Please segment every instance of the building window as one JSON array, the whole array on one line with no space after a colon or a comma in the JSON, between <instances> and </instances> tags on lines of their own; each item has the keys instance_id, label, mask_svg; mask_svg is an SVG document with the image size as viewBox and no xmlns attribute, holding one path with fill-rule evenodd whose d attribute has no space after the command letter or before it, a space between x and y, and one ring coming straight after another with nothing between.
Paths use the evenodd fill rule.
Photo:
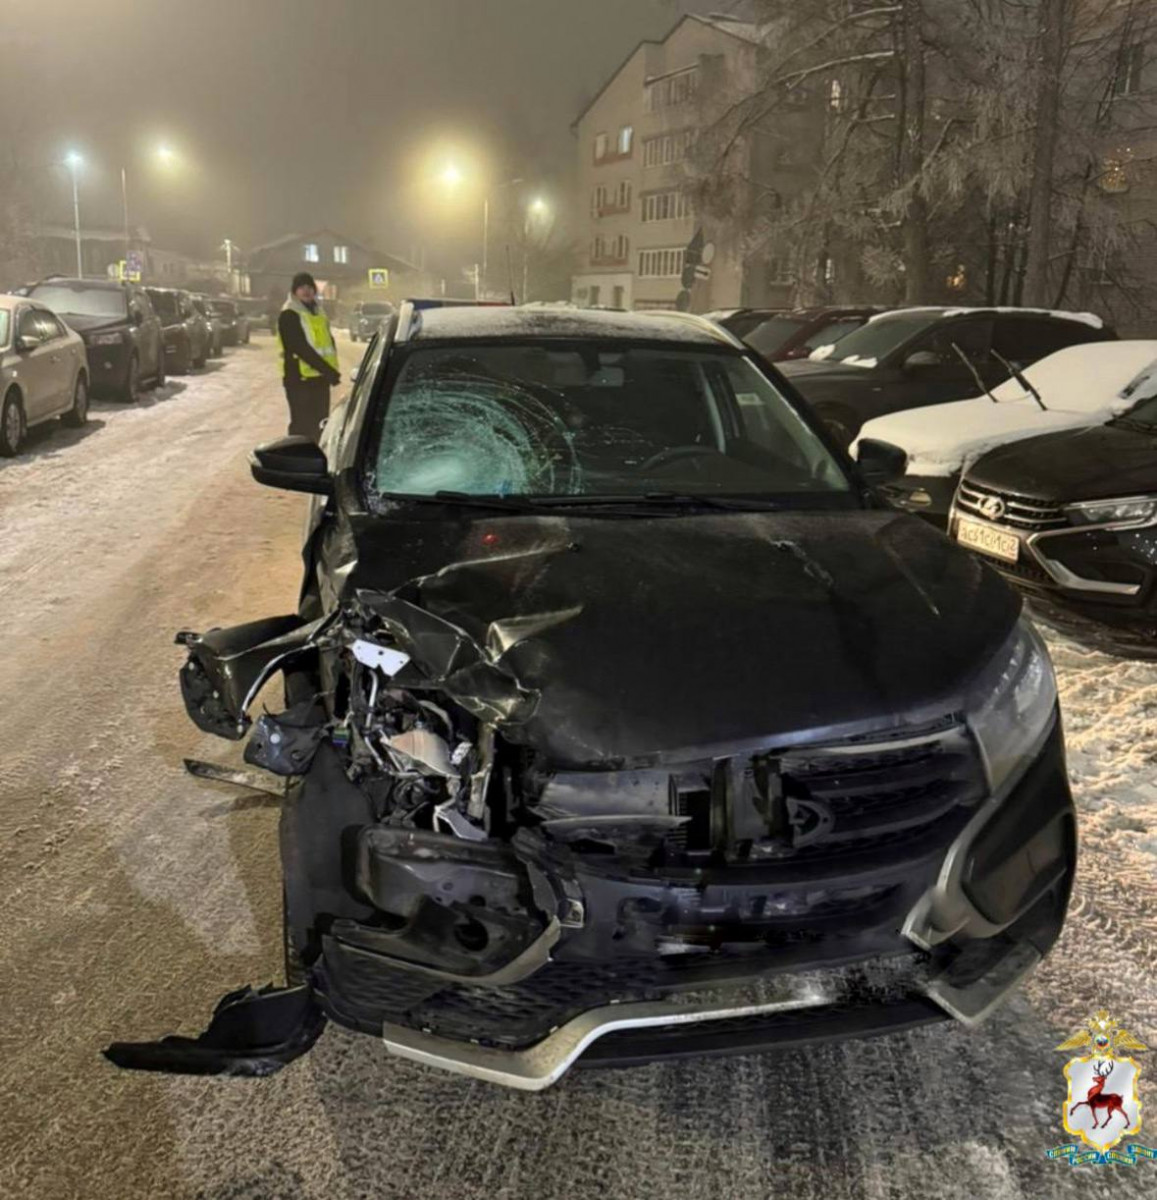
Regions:
<instances>
[{"instance_id":1,"label":"building window","mask_svg":"<svg viewBox=\"0 0 1157 1200\"><path fill-rule=\"evenodd\" d=\"M693 216L693 208L690 196L676 188L647 194L642 197L642 219L644 223L683 219Z\"/></svg>"},{"instance_id":2,"label":"building window","mask_svg":"<svg viewBox=\"0 0 1157 1200\"><path fill-rule=\"evenodd\" d=\"M591 211L596 218L630 211L633 185L628 181L620 181L611 192L606 185L599 184L592 192Z\"/></svg>"},{"instance_id":3,"label":"building window","mask_svg":"<svg viewBox=\"0 0 1157 1200\"><path fill-rule=\"evenodd\" d=\"M589 289L588 302L591 307L595 307L599 305L600 297L600 285L592 285Z\"/></svg>"},{"instance_id":4,"label":"building window","mask_svg":"<svg viewBox=\"0 0 1157 1200\"><path fill-rule=\"evenodd\" d=\"M639 269L638 273L641 278L679 278L683 271L685 248L673 248L642 250L639 255Z\"/></svg>"},{"instance_id":5,"label":"building window","mask_svg":"<svg viewBox=\"0 0 1157 1200\"><path fill-rule=\"evenodd\" d=\"M789 284L793 282L792 274L787 260L781 257L773 256L767 260L766 280L769 285L778 286Z\"/></svg>"},{"instance_id":6,"label":"building window","mask_svg":"<svg viewBox=\"0 0 1157 1200\"><path fill-rule=\"evenodd\" d=\"M630 155L632 151L633 139L633 127L628 125L621 127L618 134L617 147L617 152L619 156L626 157Z\"/></svg>"},{"instance_id":7,"label":"building window","mask_svg":"<svg viewBox=\"0 0 1157 1200\"><path fill-rule=\"evenodd\" d=\"M600 184L594 188L592 195L591 206L592 215L597 217L603 215L607 207L607 191L606 186Z\"/></svg>"},{"instance_id":8,"label":"building window","mask_svg":"<svg viewBox=\"0 0 1157 1200\"><path fill-rule=\"evenodd\" d=\"M306 243L303 247L303 259L307 262L316 263L320 261L319 250L318 244L314 243Z\"/></svg>"},{"instance_id":9,"label":"building window","mask_svg":"<svg viewBox=\"0 0 1157 1200\"><path fill-rule=\"evenodd\" d=\"M839 112L843 111L845 106L844 101L844 95L842 83L837 79L832 79L830 84L829 99L829 107L832 111Z\"/></svg>"},{"instance_id":10,"label":"building window","mask_svg":"<svg viewBox=\"0 0 1157 1200\"><path fill-rule=\"evenodd\" d=\"M645 107L648 112L655 112L689 103L694 99L698 92L700 76L698 67L681 71L646 84L645 95Z\"/></svg>"},{"instance_id":11,"label":"building window","mask_svg":"<svg viewBox=\"0 0 1157 1200\"><path fill-rule=\"evenodd\" d=\"M591 247L591 264L600 265L625 264L629 256L629 242L626 236L620 234L611 239L598 235L593 239Z\"/></svg>"},{"instance_id":12,"label":"building window","mask_svg":"<svg viewBox=\"0 0 1157 1200\"><path fill-rule=\"evenodd\" d=\"M594 159L596 163L602 161L607 157L608 143L608 135L604 132L596 135L594 143Z\"/></svg>"},{"instance_id":13,"label":"building window","mask_svg":"<svg viewBox=\"0 0 1157 1200\"><path fill-rule=\"evenodd\" d=\"M689 129L645 139L643 143L643 164L645 168L672 165L684 160L694 136L694 131Z\"/></svg>"},{"instance_id":14,"label":"building window","mask_svg":"<svg viewBox=\"0 0 1157 1200\"><path fill-rule=\"evenodd\" d=\"M348 264L349 260L348 253L348 247L344 245L335 245L333 249L333 262L340 264Z\"/></svg>"},{"instance_id":15,"label":"building window","mask_svg":"<svg viewBox=\"0 0 1157 1200\"><path fill-rule=\"evenodd\" d=\"M612 296L612 307L617 308L624 308L624 289L622 285L617 285L613 287Z\"/></svg>"},{"instance_id":16,"label":"building window","mask_svg":"<svg viewBox=\"0 0 1157 1200\"><path fill-rule=\"evenodd\" d=\"M1145 60L1145 48L1143 44L1135 43L1123 47L1118 60L1113 82L1113 96L1131 95L1142 91L1142 76Z\"/></svg>"}]
</instances>

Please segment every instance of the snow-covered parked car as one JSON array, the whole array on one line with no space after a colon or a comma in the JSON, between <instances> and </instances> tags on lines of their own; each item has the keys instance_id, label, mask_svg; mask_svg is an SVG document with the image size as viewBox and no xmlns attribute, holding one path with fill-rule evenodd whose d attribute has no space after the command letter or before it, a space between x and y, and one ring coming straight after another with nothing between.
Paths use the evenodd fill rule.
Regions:
<instances>
[{"instance_id":1,"label":"snow-covered parked car","mask_svg":"<svg viewBox=\"0 0 1157 1200\"><path fill-rule=\"evenodd\" d=\"M1157 393L1157 340L1122 340L1074 346L1059 351L1020 371L982 396L890 414L865 423L851 451L877 477L885 477L884 490L894 506L923 516L944 527L961 473L979 457L997 446L1049 432L1099 425ZM892 447L893 478L881 465L890 457L885 447Z\"/></svg>"},{"instance_id":2,"label":"snow-covered parked car","mask_svg":"<svg viewBox=\"0 0 1157 1200\"><path fill-rule=\"evenodd\" d=\"M815 348L807 360L782 363L781 370L801 392L843 445L850 445L865 422L892 413L964 399L1007 380L1015 367L1022 369L1067 346L1115 340L1117 335L1096 314L1023 308L972 308L920 307L880 313L838 340Z\"/></svg>"},{"instance_id":3,"label":"snow-covered parked car","mask_svg":"<svg viewBox=\"0 0 1157 1200\"><path fill-rule=\"evenodd\" d=\"M328 1019L379 1038L394 1055L523 1089L545 1088L581 1058L603 1065L873 1034L946 1018L977 1022L1050 950L1063 922L1076 857L1074 818L1049 655L1006 584L924 523L881 506L827 443L815 418L777 374L725 330L692 315L470 307L417 310L409 302L371 347L350 397L330 415L321 446L297 436L258 447L250 462L259 483L312 494L300 611L179 637L189 655L179 674L188 714L200 729L246 745L245 760L266 770L280 800L287 988L229 992L202 1037L113 1045L105 1053L121 1067L265 1075L309 1049ZM263 683L285 674L286 711L256 714Z\"/></svg>"}]
</instances>

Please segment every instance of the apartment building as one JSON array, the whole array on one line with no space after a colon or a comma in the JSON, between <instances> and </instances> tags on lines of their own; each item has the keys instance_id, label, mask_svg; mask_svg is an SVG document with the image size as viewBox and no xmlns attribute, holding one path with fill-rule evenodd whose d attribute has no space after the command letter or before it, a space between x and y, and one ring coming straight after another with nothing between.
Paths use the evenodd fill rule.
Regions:
<instances>
[{"instance_id":1,"label":"apartment building","mask_svg":"<svg viewBox=\"0 0 1157 1200\"><path fill-rule=\"evenodd\" d=\"M730 88L739 86L754 73L760 38L757 26L723 16L684 16L662 41L640 43L574 122L579 154L577 211L589 214L580 223L579 265L573 277L572 298L577 304L630 309L671 308L699 311L740 305L749 293L738 232L697 216L688 190L687 154L706 115Z\"/></svg>"}]
</instances>

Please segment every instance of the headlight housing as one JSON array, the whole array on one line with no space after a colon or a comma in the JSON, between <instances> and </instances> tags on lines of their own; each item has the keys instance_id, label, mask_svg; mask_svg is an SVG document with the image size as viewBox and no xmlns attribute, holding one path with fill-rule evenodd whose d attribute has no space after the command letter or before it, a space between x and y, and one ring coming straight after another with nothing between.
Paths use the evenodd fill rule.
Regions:
<instances>
[{"instance_id":1,"label":"headlight housing","mask_svg":"<svg viewBox=\"0 0 1157 1200\"><path fill-rule=\"evenodd\" d=\"M973 685L967 701L967 720L980 746L991 789L998 790L1027 764L1049 726L1057 701L1057 690L1052 664L1042 639L1029 622L1022 618L1010 638Z\"/></svg>"},{"instance_id":2,"label":"headlight housing","mask_svg":"<svg viewBox=\"0 0 1157 1200\"><path fill-rule=\"evenodd\" d=\"M1068 507L1066 511L1071 521L1077 525L1097 525L1114 524L1145 525L1157 520L1157 496L1137 496L1100 501L1077 503Z\"/></svg>"},{"instance_id":3,"label":"headlight housing","mask_svg":"<svg viewBox=\"0 0 1157 1200\"><path fill-rule=\"evenodd\" d=\"M87 340L89 345L97 346L110 345L120 345L123 341L123 335L119 332L115 333L91 334Z\"/></svg>"}]
</instances>

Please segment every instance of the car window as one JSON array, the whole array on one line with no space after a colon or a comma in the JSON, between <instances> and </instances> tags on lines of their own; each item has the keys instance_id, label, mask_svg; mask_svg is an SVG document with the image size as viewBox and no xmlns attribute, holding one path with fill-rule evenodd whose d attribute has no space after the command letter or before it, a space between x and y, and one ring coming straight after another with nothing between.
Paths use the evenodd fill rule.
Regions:
<instances>
[{"instance_id":1,"label":"car window","mask_svg":"<svg viewBox=\"0 0 1157 1200\"><path fill-rule=\"evenodd\" d=\"M804 350L812 351L823 345L834 344L864 324L866 317L848 317L832 321L810 335L803 343Z\"/></svg>"},{"instance_id":2,"label":"car window","mask_svg":"<svg viewBox=\"0 0 1157 1200\"><path fill-rule=\"evenodd\" d=\"M989 353L992 342L992 322L989 318L953 322L936 329L913 343L906 351L906 355L933 353L942 366L962 366L957 348L974 364L983 364L990 361Z\"/></svg>"},{"instance_id":3,"label":"car window","mask_svg":"<svg viewBox=\"0 0 1157 1200\"><path fill-rule=\"evenodd\" d=\"M372 338L357 370L357 378L344 407L340 430L335 430L336 456L330 460L340 467L353 465L359 428L362 423L360 415L366 408L388 344L386 334L378 331Z\"/></svg>"},{"instance_id":4,"label":"car window","mask_svg":"<svg viewBox=\"0 0 1157 1200\"><path fill-rule=\"evenodd\" d=\"M18 337L29 336L41 341L45 336L41 328L36 310L29 308L24 308L20 313L17 333Z\"/></svg>"},{"instance_id":5,"label":"car window","mask_svg":"<svg viewBox=\"0 0 1157 1200\"><path fill-rule=\"evenodd\" d=\"M127 311L126 291L118 287L93 287L82 284L68 284L46 283L30 288L28 296L58 314L112 318L123 318Z\"/></svg>"},{"instance_id":6,"label":"car window","mask_svg":"<svg viewBox=\"0 0 1157 1200\"><path fill-rule=\"evenodd\" d=\"M59 321L48 310L36 310L37 322L44 340L54 340L65 336L66 331Z\"/></svg>"},{"instance_id":7,"label":"car window","mask_svg":"<svg viewBox=\"0 0 1157 1200\"><path fill-rule=\"evenodd\" d=\"M827 450L770 381L745 357L720 353L593 342L572 347L504 343L480 346L414 348L408 352L378 418L369 474L375 492L430 495L442 490L481 495L644 496L648 493L798 495L849 491L848 479Z\"/></svg>"},{"instance_id":8,"label":"car window","mask_svg":"<svg viewBox=\"0 0 1157 1200\"><path fill-rule=\"evenodd\" d=\"M164 320L172 320L178 317L179 313L178 298L173 292L154 292L150 294L156 313Z\"/></svg>"},{"instance_id":9,"label":"car window","mask_svg":"<svg viewBox=\"0 0 1157 1200\"><path fill-rule=\"evenodd\" d=\"M825 344L816 350L814 357L866 367L875 366L903 346L912 338L935 325L942 317L936 310L917 310L909 312L901 312L870 320L833 345Z\"/></svg>"},{"instance_id":10,"label":"car window","mask_svg":"<svg viewBox=\"0 0 1157 1200\"><path fill-rule=\"evenodd\" d=\"M1098 332L1080 322L1062 319L998 317L994 337L994 349L1007 360L1018 366L1027 366L1061 349L1088 341Z\"/></svg>"},{"instance_id":11,"label":"car window","mask_svg":"<svg viewBox=\"0 0 1157 1200\"><path fill-rule=\"evenodd\" d=\"M750 331L742 337L752 348L765 355L771 355L777 353L788 339L800 331L807 323L806 319L801 317L773 316Z\"/></svg>"}]
</instances>

